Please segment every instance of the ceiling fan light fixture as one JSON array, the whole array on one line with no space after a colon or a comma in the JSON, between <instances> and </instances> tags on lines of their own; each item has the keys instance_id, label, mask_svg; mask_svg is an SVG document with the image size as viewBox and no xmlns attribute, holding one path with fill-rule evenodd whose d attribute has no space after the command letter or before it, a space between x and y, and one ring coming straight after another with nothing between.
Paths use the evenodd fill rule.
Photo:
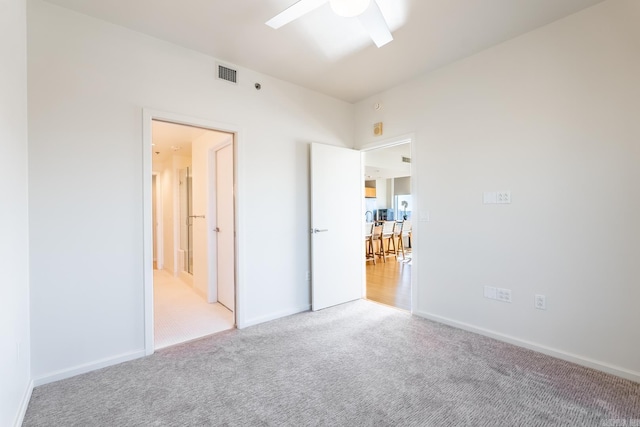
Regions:
<instances>
[{"instance_id":1,"label":"ceiling fan light fixture","mask_svg":"<svg viewBox=\"0 0 640 427\"><path fill-rule=\"evenodd\" d=\"M369 6L371 0L329 0L330 5L333 11L338 15L342 17L355 17L365 12Z\"/></svg>"}]
</instances>

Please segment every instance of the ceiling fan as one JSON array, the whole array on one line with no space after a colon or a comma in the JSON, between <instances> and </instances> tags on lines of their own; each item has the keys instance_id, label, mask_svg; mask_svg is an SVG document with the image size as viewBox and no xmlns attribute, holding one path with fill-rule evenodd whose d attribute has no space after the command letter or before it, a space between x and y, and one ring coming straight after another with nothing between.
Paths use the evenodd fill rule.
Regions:
<instances>
[{"instance_id":1,"label":"ceiling fan","mask_svg":"<svg viewBox=\"0 0 640 427\"><path fill-rule=\"evenodd\" d=\"M271 27L277 29L295 20L327 3L328 2L333 10L338 16L345 17L357 17L376 45L380 47L392 41L393 37L383 15L382 14L376 0L300 0L265 23Z\"/></svg>"}]
</instances>

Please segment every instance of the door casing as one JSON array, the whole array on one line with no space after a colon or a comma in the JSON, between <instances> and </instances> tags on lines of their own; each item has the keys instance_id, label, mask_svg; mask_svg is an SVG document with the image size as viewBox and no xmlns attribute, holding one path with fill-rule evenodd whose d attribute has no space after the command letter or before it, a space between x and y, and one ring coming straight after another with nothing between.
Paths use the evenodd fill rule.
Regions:
<instances>
[{"instance_id":1,"label":"door casing","mask_svg":"<svg viewBox=\"0 0 640 427\"><path fill-rule=\"evenodd\" d=\"M367 144L360 147L360 151L364 154L364 152L390 147L407 143L411 143L411 159L417 159L417 150L414 133L411 133ZM410 177L411 187L411 193L413 204L419 208L414 211L416 215L412 222L412 232L413 236L418 236L420 225L420 207L418 193L418 172L416 167L411 167L411 173ZM418 262L412 262L411 269L411 313L417 311L417 303L418 297L417 293L418 273ZM418 260L418 239L414 237L411 242L412 254L412 260ZM363 263L362 273L363 277L363 298L366 298L366 267ZM363 205L362 210L364 223L364 215L365 207L363 198ZM364 234L361 239L364 240Z\"/></svg>"},{"instance_id":2,"label":"door casing","mask_svg":"<svg viewBox=\"0 0 640 427\"><path fill-rule=\"evenodd\" d=\"M244 317L243 303L245 299L243 293L241 253L242 249L239 244L242 239L242 225L239 220L242 209L242 182L238 179L241 175L239 171L242 163L238 156L242 142L241 129L237 126L179 114L144 108L142 112L143 135L142 139L143 159L143 249L142 253L143 261L143 287L144 335L145 355L151 355L154 351L154 322L153 299L153 242L152 191L152 121L157 120L218 131L233 134L234 160L234 192L235 250L235 308L234 313L236 327L242 328L245 322Z\"/></svg>"}]
</instances>

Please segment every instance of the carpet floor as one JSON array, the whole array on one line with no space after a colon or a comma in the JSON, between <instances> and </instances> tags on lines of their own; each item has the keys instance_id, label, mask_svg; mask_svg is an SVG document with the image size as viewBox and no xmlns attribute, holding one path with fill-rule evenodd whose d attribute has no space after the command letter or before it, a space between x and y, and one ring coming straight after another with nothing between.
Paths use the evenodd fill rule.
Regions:
<instances>
[{"instance_id":1,"label":"carpet floor","mask_svg":"<svg viewBox=\"0 0 640 427\"><path fill-rule=\"evenodd\" d=\"M24 426L444 426L559 426L607 426L624 419L627 426L640 419L640 384L471 333L412 316L402 311L362 300L317 312L303 313L241 330L233 330L159 351L153 355L35 388L27 411Z\"/></svg>"}]
</instances>

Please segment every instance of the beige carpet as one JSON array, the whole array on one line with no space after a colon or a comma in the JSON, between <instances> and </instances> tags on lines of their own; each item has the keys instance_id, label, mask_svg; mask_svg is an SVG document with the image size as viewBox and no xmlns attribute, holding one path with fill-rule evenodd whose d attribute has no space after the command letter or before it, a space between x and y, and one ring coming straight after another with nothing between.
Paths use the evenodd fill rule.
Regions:
<instances>
[{"instance_id":1,"label":"beige carpet","mask_svg":"<svg viewBox=\"0 0 640 427\"><path fill-rule=\"evenodd\" d=\"M234 324L233 313L225 307L219 303L209 304L190 287L164 270L154 270L154 336L155 348L158 349L199 338L232 328Z\"/></svg>"}]
</instances>

